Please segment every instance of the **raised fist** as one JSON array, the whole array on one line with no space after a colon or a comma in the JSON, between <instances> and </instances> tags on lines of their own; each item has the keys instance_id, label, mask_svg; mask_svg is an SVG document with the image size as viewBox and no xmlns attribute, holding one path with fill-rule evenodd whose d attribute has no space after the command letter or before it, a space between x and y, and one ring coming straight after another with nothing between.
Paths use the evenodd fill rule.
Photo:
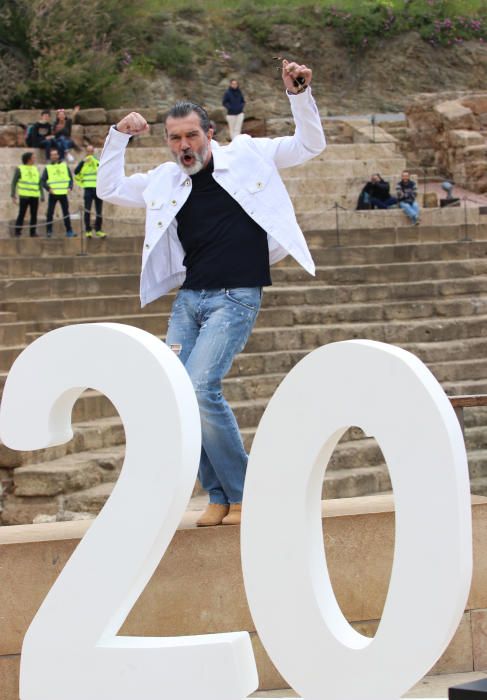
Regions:
<instances>
[{"instance_id":1,"label":"raised fist","mask_svg":"<svg viewBox=\"0 0 487 700\"><path fill-rule=\"evenodd\" d=\"M118 131L128 134L132 136L149 132L149 125L143 116L136 112L131 112L117 123L116 127Z\"/></svg>"}]
</instances>

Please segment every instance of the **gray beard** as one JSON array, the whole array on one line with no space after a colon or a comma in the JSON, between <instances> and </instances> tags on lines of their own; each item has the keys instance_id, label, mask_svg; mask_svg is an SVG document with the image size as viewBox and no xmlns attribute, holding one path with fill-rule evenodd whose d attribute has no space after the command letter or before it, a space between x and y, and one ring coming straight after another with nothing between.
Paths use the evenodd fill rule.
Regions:
<instances>
[{"instance_id":1,"label":"gray beard","mask_svg":"<svg viewBox=\"0 0 487 700\"><path fill-rule=\"evenodd\" d=\"M173 157L175 161L183 171L186 174L190 176L195 175L203 169L208 153L208 145L205 145L202 153L193 152L196 162L191 166L187 167L180 161L179 157L174 154L173 153Z\"/></svg>"}]
</instances>

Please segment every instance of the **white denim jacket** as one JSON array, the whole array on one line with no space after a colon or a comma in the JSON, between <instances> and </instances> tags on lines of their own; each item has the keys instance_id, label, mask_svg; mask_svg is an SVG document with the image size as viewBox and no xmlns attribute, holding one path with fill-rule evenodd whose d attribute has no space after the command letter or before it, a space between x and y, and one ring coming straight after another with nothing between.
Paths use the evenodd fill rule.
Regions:
<instances>
[{"instance_id":1,"label":"white denim jacket","mask_svg":"<svg viewBox=\"0 0 487 700\"><path fill-rule=\"evenodd\" d=\"M270 264L275 263L289 254L311 274L316 270L304 237L297 223L293 206L277 169L301 164L322 152L326 145L320 117L309 87L304 93L289 96L296 127L294 136L273 138L252 138L246 135L239 136L227 146L220 146L212 141L214 168L213 177L268 234ZM183 283L186 273L183 260L185 254L178 237L176 215L186 201L191 191L192 181L175 162L167 162L144 174L135 174L126 178L124 171L124 153L130 137L111 127L100 160L97 182L97 192L99 197L116 205L147 208L140 286L141 305L145 305Z\"/></svg>"}]
</instances>

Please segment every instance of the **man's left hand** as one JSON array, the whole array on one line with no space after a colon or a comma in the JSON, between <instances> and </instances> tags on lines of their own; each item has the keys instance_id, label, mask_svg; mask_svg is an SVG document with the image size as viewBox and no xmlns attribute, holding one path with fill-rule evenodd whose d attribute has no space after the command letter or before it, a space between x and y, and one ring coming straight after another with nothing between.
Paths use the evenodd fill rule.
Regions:
<instances>
[{"instance_id":1,"label":"man's left hand","mask_svg":"<svg viewBox=\"0 0 487 700\"><path fill-rule=\"evenodd\" d=\"M298 64L295 62L290 62L284 59L282 63L282 76L285 87L289 93L296 94L303 91L304 87L309 85L311 81L312 75L312 70L305 65ZM296 84L297 78L301 78L305 81L301 84Z\"/></svg>"}]
</instances>

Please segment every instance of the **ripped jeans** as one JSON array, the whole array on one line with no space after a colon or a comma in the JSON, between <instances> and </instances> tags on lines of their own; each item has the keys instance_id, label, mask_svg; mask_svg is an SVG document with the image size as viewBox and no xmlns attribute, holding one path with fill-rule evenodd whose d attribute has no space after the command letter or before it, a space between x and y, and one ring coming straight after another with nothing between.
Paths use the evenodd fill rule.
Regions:
<instances>
[{"instance_id":1,"label":"ripped jeans","mask_svg":"<svg viewBox=\"0 0 487 700\"><path fill-rule=\"evenodd\" d=\"M242 351L253 328L261 303L261 287L199 290L180 289L174 302L170 318L166 342L180 357L192 381L196 393L201 417L202 431L202 448L199 471L199 478L203 487L209 494L210 503L241 503L248 457L245 451L235 417L222 392L222 380L230 369L235 355Z\"/></svg>"}]
</instances>

